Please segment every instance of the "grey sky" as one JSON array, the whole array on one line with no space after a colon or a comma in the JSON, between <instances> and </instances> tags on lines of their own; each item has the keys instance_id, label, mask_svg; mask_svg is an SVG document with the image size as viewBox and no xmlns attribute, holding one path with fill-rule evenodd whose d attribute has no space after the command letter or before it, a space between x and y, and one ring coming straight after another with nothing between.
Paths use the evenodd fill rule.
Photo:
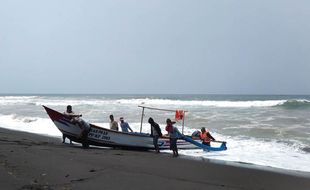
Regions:
<instances>
[{"instance_id":1,"label":"grey sky","mask_svg":"<svg viewBox=\"0 0 310 190\"><path fill-rule=\"evenodd\" d=\"M87 0L83 1L73 0L52 0L48 1L36 0L0 0L0 93L188 93L253 94L310 94L310 1L294 0L199 0L161 0L138 0L134 1L126 0Z\"/></svg>"}]
</instances>

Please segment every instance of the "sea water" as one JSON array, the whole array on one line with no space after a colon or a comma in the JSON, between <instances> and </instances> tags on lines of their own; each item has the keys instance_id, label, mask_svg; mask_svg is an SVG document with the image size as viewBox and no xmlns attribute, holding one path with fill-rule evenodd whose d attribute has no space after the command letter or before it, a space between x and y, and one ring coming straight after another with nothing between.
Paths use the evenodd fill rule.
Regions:
<instances>
[{"instance_id":1,"label":"sea water","mask_svg":"<svg viewBox=\"0 0 310 190\"><path fill-rule=\"evenodd\" d=\"M109 127L109 115L113 114L116 119L123 117L135 131L140 131L142 109L138 105L173 110L179 109L186 110L184 134L189 134L203 127L207 128L216 140L226 141L228 150L220 152L206 152L198 149L192 150L180 150L180 154L201 158L229 161L300 171L310 172L310 96L289 96L219 95L0 95L0 127L59 137L62 136L60 132L48 117L42 106L44 105L61 112L65 111L67 105L72 105L74 111L82 114L85 120L103 127ZM145 109L142 128L143 132L150 133L150 127L146 120L152 116L156 122L160 124L163 133L165 133L165 120L169 118L174 119L175 112L151 110ZM182 121L175 124L182 132Z\"/></svg>"}]
</instances>

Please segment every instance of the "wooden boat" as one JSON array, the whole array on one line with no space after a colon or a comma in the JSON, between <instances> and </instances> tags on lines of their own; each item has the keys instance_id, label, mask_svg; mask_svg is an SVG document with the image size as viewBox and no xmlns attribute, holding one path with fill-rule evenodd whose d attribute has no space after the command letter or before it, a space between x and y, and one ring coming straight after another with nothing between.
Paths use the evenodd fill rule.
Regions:
<instances>
[{"instance_id":1,"label":"wooden boat","mask_svg":"<svg viewBox=\"0 0 310 190\"><path fill-rule=\"evenodd\" d=\"M90 128L90 132L88 134L87 139L87 143L90 145L102 146L107 147L118 147L128 149L140 149L145 150L150 149L154 149L153 139L150 134L142 133L131 133L116 131L94 125L94 124L89 123ZM79 137L82 131L78 125L72 122L63 114L45 106L43 106L50 118L59 130L68 138L73 141L82 143L82 141ZM178 149L194 149L198 147L183 139L179 139L177 142ZM168 137L159 138L158 144L160 149L169 149L170 145Z\"/></svg>"}]
</instances>

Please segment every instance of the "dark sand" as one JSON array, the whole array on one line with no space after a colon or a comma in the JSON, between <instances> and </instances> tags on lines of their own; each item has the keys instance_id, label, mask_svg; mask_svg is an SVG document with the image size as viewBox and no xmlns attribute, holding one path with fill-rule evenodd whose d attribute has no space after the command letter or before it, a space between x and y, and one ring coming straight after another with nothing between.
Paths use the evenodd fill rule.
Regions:
<instances>
[{"instance_id":1,"label":"dark sand","mask_svg":"<svg viewBox=\"0 0 310 190\"><path fill-rule=\"evenodd\" d=\"M144 189L148 190L155 189L218 189L222 190L231 189L241 189L250 190L255 189L306 190L310 190L310 176L294 175L284 171L282 173L257 169L220 164L209 162L178 158L174 158L169 154L156 154L153 152L144 152L95 148L83 149L78 145L74 145L62 144L60 139L35 135L21 132L11 131L0 128L0 189L102 189Z\"/></svg>"}]
</instances>

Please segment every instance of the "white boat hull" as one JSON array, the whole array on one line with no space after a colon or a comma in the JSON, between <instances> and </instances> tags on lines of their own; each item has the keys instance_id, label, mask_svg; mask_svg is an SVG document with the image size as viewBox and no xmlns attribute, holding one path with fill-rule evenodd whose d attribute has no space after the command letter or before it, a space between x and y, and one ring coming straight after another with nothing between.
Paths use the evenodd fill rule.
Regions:
<instances>
[{"instance_id":1,"label":"white boat hull","mask_svg":"<svg viewBox=\"0 0 310 190\"><path fill-rule=\"evenodd\" d=\"M99 146L114 147L120 147L128 149L154 149L153 138L149 134L139 133L129 133L111 130L91 124L90 124L90 132L88 133L87 140L88 144L93 145ZM62 114L56 111L44 106L45 109L52 120L58 129L66 136L70 139L77 142L81 142L80 135L82 131L77 124L74 124ZM177 142L178 149L192 149L197 148L196 146L183 140L179 139ZM169 138L165 137L161 137L163 138L159 138L158 143L160 149L169 149L170 145Z\"/></svg>"}]
</instances>

